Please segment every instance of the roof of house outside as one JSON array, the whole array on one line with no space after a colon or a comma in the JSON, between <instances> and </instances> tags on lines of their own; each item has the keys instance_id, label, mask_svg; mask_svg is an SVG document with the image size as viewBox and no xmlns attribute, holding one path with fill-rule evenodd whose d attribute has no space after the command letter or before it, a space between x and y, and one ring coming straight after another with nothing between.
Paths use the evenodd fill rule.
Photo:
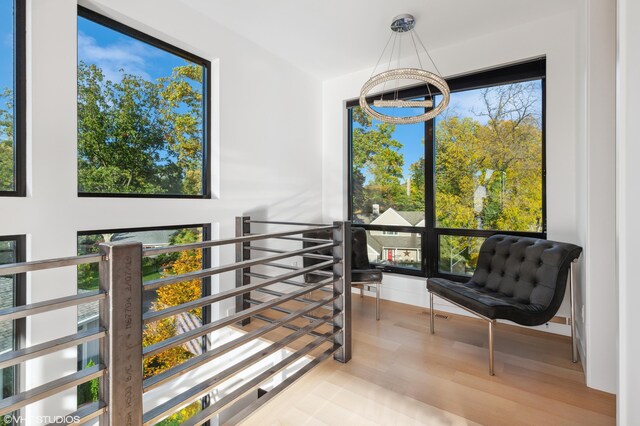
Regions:
<instances>
[{"instance_id":1,"label":"roof of house outside","mask_svg":"<svg viewBox=\"0 0 640 426\"><path fill-rule=\"evenodd\" d=\"M375 218L370 214L356 214L354 222L360 224L371 224L407 226L416 226L425 219L424 211L408 211L396 210L391 207ZM393 224L383 221L394 215L399 215L402 219L408 223L408 225L404 223L397 223Z\"/></svg>"},{"instance_id":2,"label":"roof of house outside","mask_svg":"<svg viewBox=\"0 0 640 426\"><path fill-rule=\"evenodd\" d=\"M397 211L397 213L413 226L415 226L419 223L424 220L425 216L424 212L422 211Z\"/></svg>"},{"instance_id":3,"label":"roof of house outside","mask_svg":"<svg viewBox=\"0 0 640 426\"><path fill-rule=\"evenodd\" d=\"M78 305L77 312L78 310L78 324L83 325L89 322L93 319L97 319L98 317L99 301Z\"/></svg>"},{"instance_id":4,"label":"roof of house outside","mask_svg":"<svg viewBox=\"0 0 640 426\"><path fill-rule=\"evenodd\" d=\"M171 237L178 231L174 229L169 229L165 230L161 230L143 231L131 232L115 233L110 241L117 241L121 242L126 241L137 241L141 242L145 245L162 246L167 246Z\"/></svg>"}]
</instances>

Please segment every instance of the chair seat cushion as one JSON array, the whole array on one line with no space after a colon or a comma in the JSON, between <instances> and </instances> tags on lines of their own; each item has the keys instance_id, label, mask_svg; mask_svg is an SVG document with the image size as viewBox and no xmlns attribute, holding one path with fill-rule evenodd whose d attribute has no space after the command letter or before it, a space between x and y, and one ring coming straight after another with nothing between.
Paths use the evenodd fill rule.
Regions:
<instances>
[{"instance_id":1,"label":"chair seat cushion","mask_svg":"<svg viewBox=\"0 0 640 426\"><path fill-rule=\"evenodd\" d=\"M491 319L505 319L513 321L519 324L531 326L543 324L546 320L540 315L536 315L536 313L544 314L545 307L535 304L519 302L513 298L479 285L472 281L464 283L456 282L441 278L428 278L427 283L427 289L431 292Z\"/></svg>"},{"instance_id":2,"label":"chair seat cushion","mask_svg":"<svg viewBox=\"0 0 640 426\"><path fill-rule=\"evenodd\" d=\"M382 271L375 269L352 269L351 279L352 283L362 282L371 283L380 283L382 280Z\"/></svg>"}]
</instances>

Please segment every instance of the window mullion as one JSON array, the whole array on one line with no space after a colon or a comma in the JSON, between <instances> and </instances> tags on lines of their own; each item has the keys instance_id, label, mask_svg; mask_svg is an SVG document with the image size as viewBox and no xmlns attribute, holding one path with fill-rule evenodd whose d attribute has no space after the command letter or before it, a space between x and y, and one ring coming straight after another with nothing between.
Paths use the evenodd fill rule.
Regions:
<instances>
[{"instance_id":1,"label":"window mullion","mask_svg":"<svg viewBox=\"0 0 640 426\"><path fill-rule=\"evenodd\" d=\"M434 120L430 120L425 123L424 147L425 151L425 213L425 238L423 256L426 256L426 268L425 270L426 276L433 276L437 268L437 259L438 255L437 238L435 231L435 224L436 220L435 215L435 141Z\"/></svg>"}]
</instances>

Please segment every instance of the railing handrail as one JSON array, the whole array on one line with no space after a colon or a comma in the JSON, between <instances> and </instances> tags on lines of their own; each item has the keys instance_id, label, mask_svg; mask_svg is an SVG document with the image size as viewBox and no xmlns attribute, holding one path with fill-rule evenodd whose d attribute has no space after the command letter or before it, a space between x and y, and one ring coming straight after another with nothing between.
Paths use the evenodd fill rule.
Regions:
<instances>
[{"instance_id":1,"label":"railing handrail","mask_svg":"<svg viewBox=\"0 0 640 426\"><path fill-rule=\"evenodd\" d=\"M218 246L243 243L273 238L283 237L300 234L308 232L315 232L323 230L328 230L335 229L336 225L320 225L316 227L301 229L292 231L288 231L269 233L262 233L245 236L199 242L174 245L165 247L157 247L147 246L143 248L143 256L150 256L197 249L209 248Z\"/></svg>"},{"instance_id":2,"label":"railing handrail","mask_svg":"<svg viewBox=\"0 0 640 426\"><path fill-rule=\"evenodd\" d=\"M13 275L23 273L69 266L74 266L84 264L99 262L103 258L103 254L87 254L89 255L84 255L56 258L0 265L0 276L7 275Z\"/></svg>"}]
</instances>

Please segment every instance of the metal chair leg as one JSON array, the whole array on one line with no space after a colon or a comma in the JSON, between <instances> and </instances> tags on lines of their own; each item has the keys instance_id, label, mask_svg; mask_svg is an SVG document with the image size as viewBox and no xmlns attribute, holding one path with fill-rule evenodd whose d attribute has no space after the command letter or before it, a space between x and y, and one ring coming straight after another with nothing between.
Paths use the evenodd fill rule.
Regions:
<instances>
[{"instance_id":1,"label":"metal chair leg","mask_svg":"<svg viewBox=\"0 0 640 426\"><path fill-rule=\"evenodd\" d=\"M571 333L572 355L572 362L576 364L578 360L577 341L576 335L575 312L575 302L574 285L575 279L574 272L576 261L574 260L571 264L570 268L569 279L570 301L571 319Z\"/></svg>"},{"instance_id":2,"label":"metal chair leg","mask_svg":"<svg viewBox=\"0 0 640 426\"><path fill-rule=\"evenodd\" d=\"M374 287L376 287L376 320L379 320L380 318L380 288L381 284L378 284Z\"/></svg>"},{"instance_id":3,"label":"metal chair leg","mask_svg":"<svg viewBox=\"0 0 640 426\"><path fill-rule=\"evenodd\" d=\"M435 327L434 320L435 322L434 303L434 297L433 293L430 293L430 333L433 334L435 333Z\"/></svg>"},{"instance_id":4,"label":"metal chair leg","mask_svg":"<svg viewBox=\"0 0 640 426\"><path fill-rule=\"evenodd\" d=\"M489 321L489 374L494 377L494 330L495 320L491 320L493 321Z\"/></svg>"}]
</instances>

